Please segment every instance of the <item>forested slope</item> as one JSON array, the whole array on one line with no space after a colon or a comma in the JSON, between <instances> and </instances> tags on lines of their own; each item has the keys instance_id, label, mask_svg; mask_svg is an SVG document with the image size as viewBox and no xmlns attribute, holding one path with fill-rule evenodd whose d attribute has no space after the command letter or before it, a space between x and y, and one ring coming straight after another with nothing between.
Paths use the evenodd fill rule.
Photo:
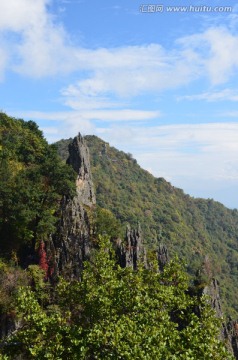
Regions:
<instances>
[{"instance_id":1,"label":"forested slope","mask_svg":"<svg viewBox=\"0 0 238 360\"><path fill-rule=\"evenodd\" d=\"M237 315L238 307L238 211L229 209L214 200L196 199L186 194L180 189L173 186L162 178L156 178L140 167L132 156L116 149L95 136L86 136L87 144L90 150L92 175L96 191L97 204L101 207L108 209L119 219L124 230L127 223L135 226L139 220L143 231L145 240L150 248L155 248L159 240L166 244L171 255L177 254L187 262L190 273L195 273L203 263L211 274L215 274L221 284L222 296L225 308L229 314ZM57 142L58 152L63 159L67 159L67 147L70 140Z\"/></svg>"}]
</instances>

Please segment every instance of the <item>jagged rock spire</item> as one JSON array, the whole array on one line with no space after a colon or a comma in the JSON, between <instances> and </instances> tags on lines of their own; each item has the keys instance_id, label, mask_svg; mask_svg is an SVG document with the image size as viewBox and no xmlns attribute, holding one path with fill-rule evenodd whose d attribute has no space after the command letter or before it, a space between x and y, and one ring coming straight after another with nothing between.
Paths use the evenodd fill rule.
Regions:
<instances>
[{"instance_id":1,"label":"jagged rock spire","mask_svg":"<svg viewBox=\"0 0 238 360\"><path fill-rule=\"evenodd\" d=\"M168 250L166 246L164 244L160 243L159 243L157 251L157 256L159 269L162 271L164 267L168 262L169 261Z\"/></svg>"},{"instance_id":2,"label":"jagged rock spire","mask_svg":"<svg viewBox=\"0 0 238 360\"><path fill-rule=\"evenodd\" d=\"M136 228L135 229L131 229L130 225L127 225L125 239L123 245L122 243L118 244L118 250L117 252L119 260L119 264L123 267L132 267L133 269L137 269L138 263L139 260L144 261L145 264L146 262L146 254L145 249L143 243L142 232L140 224L138 223Z\"/></svg>"},{"instance_id":3,"label":"jagged rock spire","mask_svg":"<svg viewBox=\"0 0 238 360\"><path fill-rule=\"evenodd\" d=\"M90 164L89 155L89 151L84 139L80 133L74 138L72 143L69 146L69 156L66 163L70 164L78 175L76 180L77 196L84 205L90 206L96 203L96 199L93 185Z\"/></svg>"},{"instance_id":4,"label":"jagged rock spire","mask_svg":"<svg viewBox=\"0 0 238 360\"><path fill-rule=\"evenodd\" d=\"M69 156L67 163L71 165L77 173L76 187L77 191L76 196L72 199L64 198L61 207L61 218L57 232L53 237L53 243L51 243L51 250L53 245L54 247L56 274L61 274L69 278L74 277L79 278L80 276L83 265L83 261L88 258L90 251L90 237L91 231L90 216L90 212L96 202L96 200L91 173L88 149L82 136L79 134L69 146Z\"/></svg>"}]
</instances>

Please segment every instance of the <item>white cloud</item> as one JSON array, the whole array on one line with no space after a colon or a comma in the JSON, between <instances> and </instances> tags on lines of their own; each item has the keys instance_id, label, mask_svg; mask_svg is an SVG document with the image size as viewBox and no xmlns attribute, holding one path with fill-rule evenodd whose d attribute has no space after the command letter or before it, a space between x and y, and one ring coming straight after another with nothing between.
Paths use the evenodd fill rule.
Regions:
<instances>
[{"instance_id":1,"label":"white cloud","mask_svg":"<svg viewBox=\"0 0 238 360\"><path fill-rule=\"evenodd\" d=\"M224 117L232 117L233 118L234 117L238 119L238 111L227 111L229 112L222 113L221 116Z\"/></svg>"},{"instance_id":2,"label":"white cloud","mask_svg":"<svg viewBox=\"0 0 238 360\"><path fill-rule=\"evenodd\" d=\"M72 56L76 49L70 45L70 40L62 25L57 23L53 17L49 12L47 6L52 2L49 0L1 0L0 7L0 28L1 36L0 45L8 44L5 50L11 58L8 65L10 69L25 75L35 77L50 76L59 73L72 71L76 68L76 57ZM6 70L6 64L0 64L0 70Z\"/></svg>"},{"instance_id":3,"label":"white cloud","mask_svg":"<svg viewBox=\"0 0 238 360\"><path fill-rule=\"evenodd\" d=\"M59 23L58 19L50 14L48 6L52 0L1 0L0 7L0 30L2 34L0 41L3 56L0 65L0 74L6 70L7 63L5 59L11 56L11 61L8 61L8 67L21 74L33 77L49 76L76 71L84 71L84 77L65 88L62 93L65 97L65 103L75 109L89 108L102 108L114 106L120 98L129 98L146 93L157 93L167 89L171 89L183 86L206 75L214 85L227 81L238 65L238 37L226 28L216 27L211 27L206 31L178 39L172 49L167 49L159 44L155 44L110 48L86 49L73 44L63 26ZM118 99L111 103L112 95ZM3 47L7 39L8 44L7 49Z\"/></svg>"},{"instance_id":4,"label":"white cloud","mask_svg":"<svg viewBox=\"0 0 238 360\"><path fill-rule=\"evenodd\" d=\"M237 102L238 100L238 90L230 89L222 89L224 90L217 91L203 92L205 93L191 95L181 96L176 99L181 100L191 100L189 101L198 100L204 100L209 102L224 101L233 101Z\"/></svg>"},{"instance_id":5,"label":"white cloud","mask_svg":"<svg viewBox=\"0 0 238 360\"><path fill-rule=\"evenodd\" d=\"M209 157L209 154L215 155L216 157L220 156L226 158L228 154L232 158L238 151L237 134L238 136L238 124L230 122L226 123L220 123L190 124L164 127L167 130L169 130L169 134L166 138L174 139L181 150L191 155L196 154L204 155ZM233 150L235 152L232 154Z\"/></svg>"},{"instance_id":6,"label":"white cloud","mask_svg":"<svg viewBox=\"0 0 238 360\"><path fill-rule=\"evenodd\" d=\"M135 46L113 49L101 49L89 51L84 51L80 50L78 53L78 64L92 72L87 78L70 85L68 88L64 89L64 94L70 97L70 91L75 103L77 95L80 102L81 95L87 95L94 97L113 94L119 98L136 96L140 94L154 91L157 92L166 89L174 88L188 83L193 79L197 78L199 74L199 69L194 59L195 55L189 51L183 51L179 52L167 51L157 44L153 44L146 46Z\"/></svg>"},{"instance_id":7,"label":"white cloud","mask_svg":"<svg viewBox=\"0 0 238 360\"><path fill-rule=\"evenodd\" d=\"M220 84L226 82L238 66L238 36L233 34L228 28L220 27L212 27L201 33L196 34L179 39L178 43L191 50L193 49L199 57L203 68L204 75L207 75L213 85Z\"/></svg>"},{"instance_id":8,"label":"white cloud","mask_svg":"<svg viewBox=\"0 0 238 360\"><path fill-rule=\"evenodd\" d=\"M5 72L5 70L7 66L8 59L8 55L7 51L3 48L0 48L0 80L1 82L4 78Z\"/></svg>"},{"instance_id":9,"label":"white cloud","mask_svg":"<svg viewBox=\"0 0 238 360\"><path fill-rule=\"evenodd\" d=\"M238 65L238 36L234 36L225 29L212 29L207 31L205 35L205 39L210 45L210 57L207 62L206 66L212 82L213 84L217 84L225 82L233 72Z\"/></svg>"},{"instance_id":10,"label":"white cloud","mask_svg":"<svg viewBox=\"0 0 238 360\"><path fill-rule=\"evenodd\" d=\"M1 0L0 9L0 29L5 31L8 30L18 32L27 30L27 28L33 28L37 25L41 28L46 25L47 20L46 5L50 2L47 0L11 0Z\"/></svg>"},{"instance_id":11,"label":"white cloud","mask_svg":"<svg viewBox=\"0 0 238 360\"><path fill-rule=\"evenodd\" d=\"M227 82L238 66L238 36L234 35L225 28L215 27L196 34L178 39L176 48L169 50L158 44L154 44L138 46L132 46L110 49L101 49L91 50L81 49L77 52L78 62L82 68L86 68L91 73L87 77L68 86L62 93L65 97L65 104L79 109L86 103L94 107L110 106L108 99L113 95L119 102L123 98L132 98L140 94L150 93L154 96L162 91L181 87L199 79L207 77L213 85ZM226 89L219 92L205 92L196 98L200 99L207 97L209 102L218 99L237 101L237 94L231 90Z\"/></svg>"},{"instance_id":12,"label":"white cloud","mask_svg":"<svg viewBox=\"0 0 238 360\"><path fill-rule=\"evenodd\" d=\"M67 121L67 119L76 119L82 117L89 120L97 120L115 122L141 121L154 119L159 117L160 113L157 111L133 110L129 109L117 109L115 110L79 111L71 111L51 112L29 111L21 111L21 116L37 120L39 119L46 120L63 121ZM10 115L17 116L17 114L12 111Z\"/></svg>"},{"instance_id":13,"label":"white cloud","mask_svg":"<svg viewBox=\"0 0 238 360\"><path fill-rule=\"evenodd\" d=\"M45 135L50 142L58 141L61 138L74 137L79 131L83 134L99 134L104 132L104 128L102 128L101 122L106 123L108 128L112 128L112 123L120 123L121 130L119 130L120 134L124 126L128 126L128 124L133 123L133 128L137 124L156 120L161 114L157 111L132 110L130 109L118 109L114 110L96 110L51 112L29 111L23 111L19 112L9 111L9 115L17 117L23 117L27 120L28 119L35 120L39 124L44 131Z\"/></svg>"}]
</instances>

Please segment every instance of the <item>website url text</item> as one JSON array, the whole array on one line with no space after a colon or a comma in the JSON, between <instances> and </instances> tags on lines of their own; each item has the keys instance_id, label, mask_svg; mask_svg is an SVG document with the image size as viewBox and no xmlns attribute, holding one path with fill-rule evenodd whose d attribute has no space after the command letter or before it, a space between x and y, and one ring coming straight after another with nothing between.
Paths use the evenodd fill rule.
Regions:
<instances>
[{"instance_id":1,"label":"website url text","mask_svg":"<svg viewBox=\"0 0 238 360\"><path fill-rule=\"evenodd\" d=\"M161 4L145 4L140 6L140 12L145 13L156 13L169 12L173 13L182 12L219 12L217 13L226 12L232 12L233 8L230 6L218 6L212 7L214 6L208 6L204 5L200 6L191 5L187 6L165 6Z\"/></svg>"}]
</instances>

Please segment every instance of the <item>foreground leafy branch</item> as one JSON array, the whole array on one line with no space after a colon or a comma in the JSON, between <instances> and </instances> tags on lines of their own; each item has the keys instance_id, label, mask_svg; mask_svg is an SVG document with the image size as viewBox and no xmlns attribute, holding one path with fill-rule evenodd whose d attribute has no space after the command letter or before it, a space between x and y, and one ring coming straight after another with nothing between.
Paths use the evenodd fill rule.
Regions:
<instances>
[{"instance_id":1,"label":"foreground leafy branch","mask_svg":"<svg viewBox=\"0 0 238 360\"><path fill-rule=\"evenodd\" d=\"M81 282L76 281L68 282L62 279L57 288L53 306L43 307L38 300L36 294L26 287L20 289L18 296L16 309L20 327L16 333L6 340L6 345L2 350L2 355L8 355L11 360L17 354L21 354L24 359L128 359L154 359L158 360L179 359L187 360L198 359L208 359L223 360L232 358L227 352L224 344L219 340L220 322L215 316L206 298L191 297L188 293L189 282L187 276L178 261L171 261L160 274L153 265L149 270L140 265L137 271L127 268L122 269L116 265L109 239L105 236L99 239L99 249L95 254L92 260L85 263Z\"/></svg>"}]
</instances>

